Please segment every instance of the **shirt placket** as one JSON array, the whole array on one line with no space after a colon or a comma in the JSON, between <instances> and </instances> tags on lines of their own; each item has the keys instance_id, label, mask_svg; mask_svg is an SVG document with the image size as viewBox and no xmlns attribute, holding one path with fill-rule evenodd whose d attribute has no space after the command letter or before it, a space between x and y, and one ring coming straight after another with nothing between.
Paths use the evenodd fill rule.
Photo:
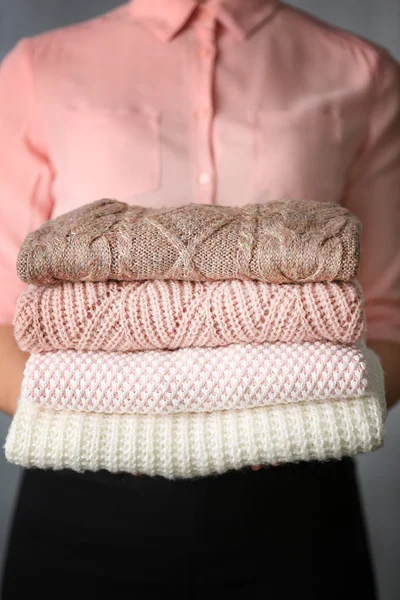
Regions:
<instances>
[{"instance_id":1,"label":"shirt placket","mask_svg":"<svg viewBox=\"0 0 400 600\"><path fill-rule=\"evenodd\" d=\"M211 11L204 9L199 15L195 23L195 49L193 81L193 114L194 118L193 135L194 163L195 167L193 177L194 202L207 204L215 202L216 184L216 177L212 143L212 129L214 116L213 91L216 56L216 30L217 22L215 16Z\"/></svg>"}]
</instances>

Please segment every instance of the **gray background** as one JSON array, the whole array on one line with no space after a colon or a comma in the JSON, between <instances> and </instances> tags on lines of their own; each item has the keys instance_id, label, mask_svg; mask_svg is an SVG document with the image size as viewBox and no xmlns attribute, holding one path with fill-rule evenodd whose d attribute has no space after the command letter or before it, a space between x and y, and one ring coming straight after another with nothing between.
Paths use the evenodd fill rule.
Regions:
<instances>
[{"instance_id":1,"label":"gray background","mask_svg":"<svg viewBox=\"0 0 400 600\"><path fill-rule=\"evenodd\" d=\"M400 472L397 465L400 455L400 404L389 415L387 423L387 434L385 447L379 451L358 459L359 476L377 575L381 600L400 600ZM4 55L20 37L90 17L121 4L118 0L0 0L0 57ZM388 48L400 60L400 0L298 0L291 3L335 24L367 37ZM2 559L19 482L20 470L6 463L0 452L0 565ZM10 421L7 417L0 415L0 439L3 444Z\"/></svg>"}]
</instances>

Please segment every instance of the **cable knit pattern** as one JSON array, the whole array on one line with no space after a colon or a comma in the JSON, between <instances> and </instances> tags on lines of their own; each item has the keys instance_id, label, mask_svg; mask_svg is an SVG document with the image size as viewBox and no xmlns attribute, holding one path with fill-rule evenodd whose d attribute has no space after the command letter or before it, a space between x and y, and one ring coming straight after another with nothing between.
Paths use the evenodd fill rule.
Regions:
<instances>
[{"instance_id":1,"label":"cable knit pattern","mask_svg":"<svg viewBox=\"0 0 400 600\"><path fill-rule=\"evenodd\" d=\"M334 400L322 402L299 403L262 408L172 415L110 415L51 410L39 406L22 399L12 422L5 445L6 456L9 461L27 467L97 471L103 469L113 472L143 473L149 475L159 475L169 478L185 478L210 475L254 465L340 458L374 450L382 445L385 410L382 370L376 357L370 375L372 393L359 399Z\"/></svg>"},{"instance_id":2,"label":"cable knit pattern","mask_svg":"<svg viewBox=\"0 0 400 600\"><path fill-rule=\"evenodd\" d=\"M44 224L36 231L28 235L20 250L17 263L19 277L27 283L46 284L61 281L87 281L164 279L187 280L255 279L272 283L352 280L358 273L360 249L360 223L356 217L339 205L324 203L287 200L235 207L194 204L178 208L155 209L132 206L113 200L101 200L70 212Z\"/></svg>"},{"instance_id":3,"label":"cable knit pattern","mask_svg":"<svg viewBox=\"0 0 400 600\"><path fill-rule=\"evenodd\" d=\"M49 408L111 413L153 413L210 412L218 410L236 409L328 398L360 397L367 391L367 366L362 352L356 348L320 342L299 344L278 343L274 344L240 344L217 348L189 348L172 351L153 351L133 353L117 353L62 351L31 355L27 362L22 389L24 395L28 400Z\"/></svg>"},{"instance_id":4,"label":"cable knit pattern","mask_svg":"<svg viewBox=\"0 0 400 600\"><path fill-rule=\"evenodd\" d=\"M151 349L171 349L194 346L216 347L242 342L295 342L324 340L348 344L357 342L362 336L364 328L363 300L360 286L355 283L268 284L255 281L232 280L212 283L167 281L86 283L64 283L52 286L30 286L19 298L14 319L14 333L21 349L32 353L62 349L118 351L131 351Z\"/></svg>"}]
</instances>

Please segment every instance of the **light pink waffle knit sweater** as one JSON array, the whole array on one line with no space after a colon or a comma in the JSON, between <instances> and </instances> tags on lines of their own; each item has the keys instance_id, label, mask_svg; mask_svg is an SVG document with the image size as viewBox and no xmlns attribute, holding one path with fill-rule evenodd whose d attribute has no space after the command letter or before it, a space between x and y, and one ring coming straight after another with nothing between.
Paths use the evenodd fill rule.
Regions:
<instances>
[{"instance_id":1,"label":"light pink waffle knit sweater","mask_svg":"<svg viewBox=\"0 0 400 600\"><path fill-rule=\"evenodd\" d=\"M287 344L278 342L274 344L237 344L216 348L185 348L172 351L156 350L146 352L122 353L61 351L31 355L26 366L21 393L27 401L49 408L88 412L160 414L191 412L211 412L221 410L249 408L305 401L363 396L367 388L367 368L363 351L354 347L320 342Z\"/></svg>"},{"instance_id":2,"label":"light pink waffle knit sweater","mask_svg":"<svg viewBox=\"0 0 400 600\"><path fill-rule=\"evenodd\" d=\"M359 284L343 282L276 285L253 281L231 280L211 283L167 281L87 283L65 283L53 286L31 286L19 297L14 322L16 338L22 350L32 352L49 351L61 349L118 351L130 351L154 349L171 349L194 346L220 346L241 342L296 342L324 340L348 344L357 342L362 336L364 324L362 293Z\"/></svg>"}]
</instances>

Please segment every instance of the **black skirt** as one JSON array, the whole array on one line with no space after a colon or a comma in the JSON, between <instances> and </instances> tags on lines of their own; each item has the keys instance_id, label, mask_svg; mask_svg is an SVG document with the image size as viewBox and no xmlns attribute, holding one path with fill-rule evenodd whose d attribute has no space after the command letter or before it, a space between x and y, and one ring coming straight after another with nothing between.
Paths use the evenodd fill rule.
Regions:
<instances>
[{"instance_id":1,"label":"black skirt","mask_svg":"<svg viewBox=\"0 0 400 600\"><path fill-rule=\"evenodd\" d=\"M3 585L3 600L22 600L25 596L45 598L88 598L109 593L115 598L158 599L170 592L179 598L202 598L211 591L229 593L229 598L243 598L243 593L249 593L251 599L292 600L375 599L373 576L358 492L353 461L346 459L324 463L305 463L266 468L256 472L248 470L194 480L169 481L164 479L103 472L79 474L71 471L49 471L31 470L25 471L10 538Z\"/></svg>"}]
</instances>

